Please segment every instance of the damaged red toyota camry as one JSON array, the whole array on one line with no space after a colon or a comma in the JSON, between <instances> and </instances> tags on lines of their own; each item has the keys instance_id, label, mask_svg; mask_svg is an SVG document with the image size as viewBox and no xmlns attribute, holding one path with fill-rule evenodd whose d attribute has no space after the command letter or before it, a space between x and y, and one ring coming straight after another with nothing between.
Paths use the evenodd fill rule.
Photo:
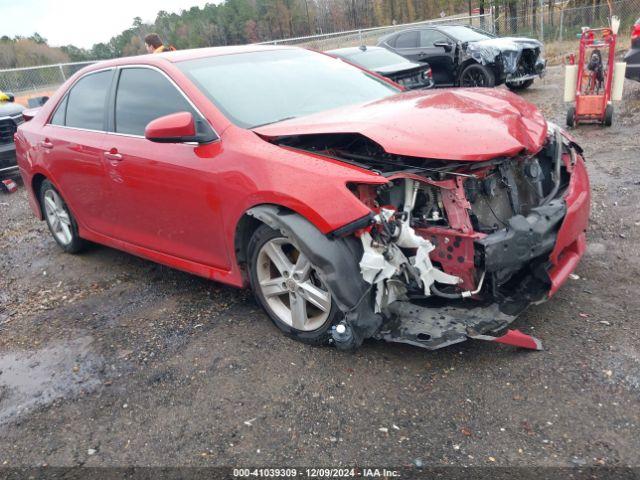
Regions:
<instances>
[{"instance_id":1,"label":"damaged red toyota camry","mask_svg":"<svg viewBox=\"0 0 640 480\"><path fill-rule=\"evenodd\" d=\"M240 287L251 286L260 305L279 328L296 339L313 344L332 343L340 349L354 349L369 337L434 349L473 338L536 348L537 340L514 331L496 338L528 305L545 301L564 283L584 253L590 201L589 181L580 147L558 127L545 121L535 107L508 91L497 89L459 89L410 92L383 78L323 54L293 47L248 46L183 51L97 63L75 74L39 111L27 111L15 137L19 166L35 215L46 220L56 242L68 253L78 253L86 241L97 242L210 279Z\"/></svg>"}]
</instances>

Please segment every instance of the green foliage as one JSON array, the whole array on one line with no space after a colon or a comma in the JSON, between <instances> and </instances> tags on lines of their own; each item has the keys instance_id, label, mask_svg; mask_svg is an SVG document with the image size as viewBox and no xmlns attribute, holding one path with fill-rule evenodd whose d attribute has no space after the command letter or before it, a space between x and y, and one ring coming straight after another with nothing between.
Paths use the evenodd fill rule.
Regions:
<instances>
[{"instance_id":1,"label":"green foliage","mask_svg":"<svg viewBox=\"0 0 640 480\"><path fill-rule=\"evenodd\" d=\"M166 44L180 49L252 43L283 38L311 35L351 29L365 28L396 23L405 23L438 17L443 10L447 14L467 12L468 0L225 0L218 4L209 3L201 8L196 6L178 13L159 11L153 24L144 24L138 16L134 19L131 27L113 38L106 44L96 44L89 52L89 57L99 59L145 53L143 39L146 33L157 32Z\"/></svg>"}]
</instances>

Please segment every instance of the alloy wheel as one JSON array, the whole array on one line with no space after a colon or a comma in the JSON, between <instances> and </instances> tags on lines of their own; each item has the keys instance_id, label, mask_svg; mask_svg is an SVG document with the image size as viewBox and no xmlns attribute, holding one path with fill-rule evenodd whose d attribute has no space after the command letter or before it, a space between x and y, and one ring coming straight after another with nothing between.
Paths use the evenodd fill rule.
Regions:
<instances>
[{"instance_id":1,"label":"alloy wheel","mask_svg":"<svg viewBox=\"0 0 640 480\"><path fill-rule=\"evenodd\" d=\"M461 83L463 87L483 87L487 84L487 80L485 74L481 70L477 69L470 69L464 73Z\"/></svg>"},{"instance_id":2,"label":"alloy wheel","mask_svg":"<svg viewBox=\"0 0 640 480\"><path fill-rule=\"evenodd\" d=\"M267 241L258 252L256 274L258 282L258 287L268 306L282 322L299 331L312 331L321 327L327 320L331 312L332 301L330 292L320 279L316 270L306 256L301 252L287 239L283 237L278 237Z\"/></svg>"},{"instance_id":3,"label":"alloy wheel","mask_svg":"<svg viewBox=\"0 0 640 480\"><path fill-rule=\"evenodd\" d=\"M44 194L44 207L47 220L54 235L59 242L64 245L68 245L73 241L73 236L70 216L62 199L55 190L49 189Z\"/></svg>"}]
</instances>

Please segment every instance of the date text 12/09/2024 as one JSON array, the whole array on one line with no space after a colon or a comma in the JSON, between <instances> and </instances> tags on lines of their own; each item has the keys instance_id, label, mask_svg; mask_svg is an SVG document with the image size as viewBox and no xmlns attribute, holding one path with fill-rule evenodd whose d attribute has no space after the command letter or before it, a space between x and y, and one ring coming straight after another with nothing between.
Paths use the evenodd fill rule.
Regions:
<instances>
[{"instance_id":1,"label":"date text 12/09/2024","mask_svg":"<svg viewBox=\"0 0 640 480\"><path fill-rule=\"evenodd\" d=\"M316 478L345 478L352 477L375 478L382 478L399 477L400 473L396 470L383 468L307 468L303 469L293 468L240 468L238 469L233 469L233 477L240 478L258 477L271 478L297 477Z\"/></svg>"}]
</instances>

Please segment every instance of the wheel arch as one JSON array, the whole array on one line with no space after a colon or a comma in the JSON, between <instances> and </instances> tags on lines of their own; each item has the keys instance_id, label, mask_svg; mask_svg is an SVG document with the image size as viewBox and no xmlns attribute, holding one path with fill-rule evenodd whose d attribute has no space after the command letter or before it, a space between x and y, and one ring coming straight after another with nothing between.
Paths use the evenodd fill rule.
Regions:
<instances>
[{"instance_id":1,"label":"wheel arch","mask_svg":"<svg viewBox=\"0 0 640 480\"><path fill-rule=\"evenodd\" d=\"M34 174L31 180L31 189L33 193L35 202L33 206L38 211L34 212L39 220L44 220L43 210L40 197L40 190L44 181L46 180L51 181L47 176L39 172Z\"/></svg>"},{"instance_id":2,"label":"wheel arch","mask_svg":"<svg viewBox=\"0 0 640 480\"><path fill-rule=\"evenodd\" d=\"M234 235L233 244L236 262L242 275L244 283L248 281L247 262L248 264L248 248L251 238L256 230L262 225L269 225L272 229L275 225L271 222L265 221L265 217L259 215L259 211L271 211L276 210L281 214L296 214L313 224L309 218L287 206L273 203L262 203L253 206L245 210L236 223L234 231Z\"/></svg>"},{"instance_id":3,"label":"wheel arch","mask_svg":"<svg viewBox=\"0 0 640 480\"><path fill-rule=\"evenodd\" d=\"M460 85L462 73L463 72L465 68L472 64L479 64L481 63L471 57L469 57L459 64L457 68L457 75L456 81L458 85Z\"/></svg>"}]
</instances>

